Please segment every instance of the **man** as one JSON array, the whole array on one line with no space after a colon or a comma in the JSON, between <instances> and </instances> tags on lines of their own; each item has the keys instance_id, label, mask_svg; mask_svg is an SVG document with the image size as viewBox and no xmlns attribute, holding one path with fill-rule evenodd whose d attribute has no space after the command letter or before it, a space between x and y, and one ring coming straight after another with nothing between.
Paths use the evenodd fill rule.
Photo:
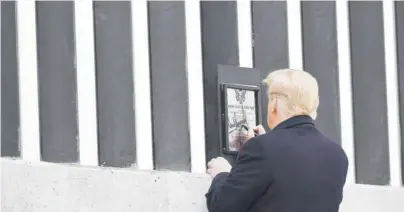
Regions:
<instances>
[{"instance_id":1,"label":"man","mask_svg":"<svg viewBox=\"0 0 404 212\"><path fill-rule=\"evenodd\" d=\"M342 199L344 185L346 178L348 163L347 157L341 147L316 129L314 122L319 104L318 87L316 79L306 72L301 70L282 69L270 73L264 81L267 85L268 103L268 127L273 130L267 134L260 125L249 132L250 139L244 144L237 157L234 167L221 157L213 159L208 163L208 173L214 178L207 194L207 205L210 212L337 212ZM260 135L253 138L254 131Z\"/></svg>"}]
</instances>

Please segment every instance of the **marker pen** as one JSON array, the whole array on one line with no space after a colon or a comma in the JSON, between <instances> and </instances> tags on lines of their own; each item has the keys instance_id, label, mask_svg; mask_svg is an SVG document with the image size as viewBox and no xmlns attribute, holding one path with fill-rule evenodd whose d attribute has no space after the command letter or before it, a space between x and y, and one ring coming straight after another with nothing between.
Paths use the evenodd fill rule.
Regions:
<instances>
[{"instance_id":1,"label":"marker pen","mask_svg":"<svg viewBox=\"0 0 404 212\"><path fill-rule=\"evenodd\" d=\"M241 128L242 126L245 130L249 131L249 128L245 125L241 125ZM258 136L258 135L254 130L254 136Z\"/></svg>"}]
</instances>

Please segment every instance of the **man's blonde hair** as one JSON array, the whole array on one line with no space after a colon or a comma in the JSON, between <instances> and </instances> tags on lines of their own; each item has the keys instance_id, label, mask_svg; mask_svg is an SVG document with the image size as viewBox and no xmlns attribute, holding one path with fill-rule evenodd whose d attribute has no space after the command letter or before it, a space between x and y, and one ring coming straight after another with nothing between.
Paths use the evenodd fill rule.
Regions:
<instances>
[{"instance_id":1,"label":"man's blonde hair","mask_svg":"<svg viewBox=\"0 0 404 212\"><path fill-rule=\"evenodd\" d=\"M317 109L319 105L319 93L317 80L310 74L302 70L294 69L282 69L271 72L264 80L264 82L268 87L267 93L269 102L277 101L278 112L286 118L297 115L308 115L315 119L317 115Z\"/></svg>"}]
</instances>

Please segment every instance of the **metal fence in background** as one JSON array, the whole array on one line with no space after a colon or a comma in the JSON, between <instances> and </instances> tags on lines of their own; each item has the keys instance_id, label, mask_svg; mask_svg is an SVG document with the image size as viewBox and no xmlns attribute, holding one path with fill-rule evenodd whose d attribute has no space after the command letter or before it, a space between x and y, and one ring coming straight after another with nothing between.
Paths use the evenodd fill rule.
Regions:
<instances>
[{"instance_id":1,"label":"metal fence in background","mask_svg":"<svg viewBox=\"0 0 404 212\"><path fill-rule=\"evenodd\" d=\"M400 134L404 133L404 115L399 116L404 109L404 2L400 1L303 1L151 1L141 0L125 1L25 1L1 1L1 157L18 157L28 161L44 161L58 163L74 163L93 166L134 167L147 170L156 169L204 172L206 159L205 141L217 136L205 132L205 128L218 123L211 116L215 101L217 64L259 68L263 78L271 71L281 68L303 68L317 77L320 88L320 103L317 125L323 132L341 144L350 159L348 183L402 186L404 145ZM263 118L267 99L263 91Z\"/></svg>"}]
</instances>

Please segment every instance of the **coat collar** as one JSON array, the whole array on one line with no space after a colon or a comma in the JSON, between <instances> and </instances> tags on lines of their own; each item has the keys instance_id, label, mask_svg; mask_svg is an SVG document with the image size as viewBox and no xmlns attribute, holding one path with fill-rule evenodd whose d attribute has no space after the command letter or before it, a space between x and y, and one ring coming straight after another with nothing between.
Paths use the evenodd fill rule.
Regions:
<instances>
[{"instance_id":1,"label":"coat collar","mask_svg":"<svg viewBox=\"0 0 404 212\"><path fill-rule=\"evenodd\" d=\"M282 122L276 126L273 130L285 129L300 125L303 125L307 124L315 126L314 121L310 116L304 115L299 115L290 118Z\"/></svg>"}]
</instances>

